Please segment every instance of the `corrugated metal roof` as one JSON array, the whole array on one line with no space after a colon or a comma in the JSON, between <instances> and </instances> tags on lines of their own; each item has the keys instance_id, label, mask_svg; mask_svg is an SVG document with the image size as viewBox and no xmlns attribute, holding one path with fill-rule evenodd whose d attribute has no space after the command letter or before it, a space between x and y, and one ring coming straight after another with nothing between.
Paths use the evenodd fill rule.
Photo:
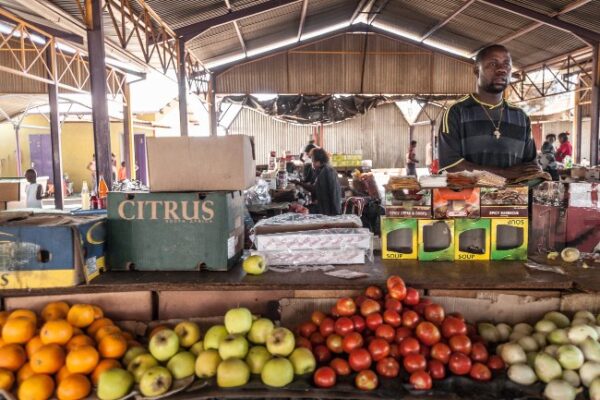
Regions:
<instances>
[{"instance_id":1,"label":"corrugated metal roof","mask_svg":"<svg viewBox=\"0 0 600 400\"><path fill-rule=\"evenodd\" d=\"M174 29L190 25L194 23L214 18L228 13L224 0L187 0L183 1L179 0L145 0L146 4L150 6L161 18L167 24Z\"/></svg>"},{"instance_id":2,"label":"corrugated metal roof","mask_svg":"<svg viewBox=\"0 0 600 400\"><path fill-rule=\"evenodd\" d=\"M542 1L536 0L508 0L509 2L532 9L533 10L542 13L549 14L560 11L564 7L572 2L572 0L546 0Z\"/></svg>"},{"instance_id":3,"label":"corrugated metal roof","mask_svg":"<svg viewBox=\"0 0 600 400\"><path fill-rule=\"evenodd\" d=\"M544 25L538 28L526 35L507 44L507 48L511 51L514 61L521 65L529 65L547 59L549 54L564 54L578 49L583 47L583 43L566 32Z\"/></svg>"},{"instance_id":4,"label":"corrugated metal roof","mask_svg":"<svg viewBox=\"0 0 600 400\"><path fill-rule=\"evenodd\" d=\"M36 106L43 105L48 103L48 99L47 95L35 95L5 94L0 96L0 108L2 111L0 114L0 122L6 121L5 113L12 118L21 114L26 110Z\"/></svg>"},{"instance_id":5,"label":"corrugated metal roof","mask_svg":"<svg viewBox=\"0 0 600 400\"><path fill-rule=\"evenodd\" d=\"M255 16L240 20L239 24L244 40L252 40L280 31L283 27L291 25L298 26L300 18L300 14L302 7L302 3L298 2L276 9L269 13L262 13Z\"/></svg>"},{"instance_id":6,"label":"corrugated metal roof","mask_svg":"<svg viewBox=\"0 0 600 400\"><path fill-rule=\"evenodd\" d=\"M600 32L600 1L594 0L578 9L575 10L567 14L561 16L560 19L571 23L576 24L582 27L596 32Z\"/></svg>"}]
</instances>

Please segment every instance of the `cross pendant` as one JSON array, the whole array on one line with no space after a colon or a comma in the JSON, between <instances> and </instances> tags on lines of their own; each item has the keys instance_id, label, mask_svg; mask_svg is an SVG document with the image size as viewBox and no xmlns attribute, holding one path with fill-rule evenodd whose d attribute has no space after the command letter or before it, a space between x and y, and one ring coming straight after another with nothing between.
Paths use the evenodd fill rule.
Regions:
<instances>
[{"instance_id":1,"label":"cross pendant","mask_svg":"<svg viewBox=\"0 0 600 400\"><path fill-rule=\"evenodd\" d=\"M495 135L496 140L499 140L501 136L501 131L500 133L499 129L496 129L493 133L494 137Z\"/></svg>"}]
</instances>

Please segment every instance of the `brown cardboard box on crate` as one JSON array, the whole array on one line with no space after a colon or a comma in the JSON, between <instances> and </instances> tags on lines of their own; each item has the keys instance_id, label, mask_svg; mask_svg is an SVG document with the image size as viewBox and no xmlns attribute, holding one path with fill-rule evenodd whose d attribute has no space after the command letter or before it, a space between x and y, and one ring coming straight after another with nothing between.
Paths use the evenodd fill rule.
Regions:
<instances>
[{"instance_id":1,"label":"brown cardboard box on crate","mask_svg":"<svg viewBox=\"0 0 600 400\"><path fill-rule=\"evenodd\" d=\"M20 199L20 182L16 180L12 181L13 180L0 180L0 202L19 201Z\"/></svg>"}]
</instances>

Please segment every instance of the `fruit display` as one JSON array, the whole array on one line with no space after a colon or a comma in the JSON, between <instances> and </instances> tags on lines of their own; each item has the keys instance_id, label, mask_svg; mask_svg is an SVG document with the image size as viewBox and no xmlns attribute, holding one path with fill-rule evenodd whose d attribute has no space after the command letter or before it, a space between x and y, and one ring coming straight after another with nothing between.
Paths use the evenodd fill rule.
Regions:
<instances>
[{"instance_id":1,"label":"fruit display","mask_svg":"<svg viewBox=\"0 0 600 400\"><path fill-rule=\"evenodd\" d=\"M546 313L543 318L532 325L521 323L512 326L501 324L479 323L478 328L480 336L490 343L498 344L496 352L508 366L508 379L525 387L541 381L545 386L543 396L549 399L573 400L579 392L588 391L590 399L600 399L600 318L585 310L575 312L571 320L565 313L554 311Z\"/></svg>"}]
</instances>

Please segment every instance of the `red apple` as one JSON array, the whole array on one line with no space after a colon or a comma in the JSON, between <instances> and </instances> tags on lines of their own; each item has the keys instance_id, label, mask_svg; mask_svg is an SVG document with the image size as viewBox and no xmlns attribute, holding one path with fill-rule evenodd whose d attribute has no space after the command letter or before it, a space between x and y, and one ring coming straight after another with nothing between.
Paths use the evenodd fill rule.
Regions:
<instances>
[{"instance_id":1,"label":"red apple","mask_svg":"<svg viewBox=\"0 0 600 400\"><path fill-rule=\"evenodd\" d=\"M315 325L320 326L321 322L326 318L326 316L323 312L319 311L314 311L311 316L311 320Z\"/></svg>"},{"instance_id":2,"label":"red apple","mask_svg":"<svg viewBox=\"0 0 600 400\"><path fill-rule=\"evenodd\" d=\"M309 338L312 334L313 333L317 331L318 327L315 323L311 321L309 321L302 323L298 328L298 332L301 336L305 338Z\"/></svg>"},{"instance_id":3,"label":"red apple","mask_svg":"<svg viewBox=\"0 0 600 400\"><path fill-rule=\"evenodd\" d=\"M329 336L328 335L326 342L327 348L333 353L334 353L338 354L343 352L343 348L342 343L343 340L341 336L337 334L333 334Z\"/></svg>"},{"instance_id":4,"label":"red apple","mask_svg":"<svg viewBox=\"0 0 600 400\"><path fill-rule=\"evenodd\" d=\"M365 291L366 298L367 297L371 299L378 300L382 298L383 297L383 293L381 289L377 286L369 286Z\"/></svg>"},{"instance_id":5,"label":"red apple","mask_svg":"<svg viewBox=\"0 0 600 400\"><path fill-rule=\"evenodd\" d=\"M390 346L388 342L383 339L379 338L374 338L376 339L372 340L368 347L371 356L374 361L378 361L389 356L390 350Z\"/></svg>"},{"instance_id":6,"label":"red apple","mask_svg":"<svg viewBox=\"0 0 600 400\"><path fill-rule=\"evenodd\" d=\"M316 361L320 364L324 364L330 361L331 357L331 353L330 351L326 346L322 345L318 345L314 347L313 352L315 356Z\"/></svg>"},{"instance_id":7,"label":"red apple","mask_svg":"<svg viewBox=\"0 0 600 400\"><path fill-rule=\"evenodd\" d=\"M326 317L321 323L319 327L319 331L321 335L325 338L331 334L334 333L335 329L335 322L332 318Z\"/></svg>"},{"instance_id":8,"label":"red apple","mask_svg":"<svg viewBox=\"0 0 600 400\"><path fill-rule=\"evenodd\" d=\"M390 357L386 357L378 361L376 365L376 370L379 375L388 378L394 378L398 376L400 367L398 363L394 358Z\"/></svg>"},{"instance_id":9,"label":"red apple","mask_svg":"<svg viewBox=\"0 0 600 400\"><path fill-rule=\"evenodd\" d=\"M375 335L376 337L381 338L385 340L389 343L393 342L395 337L395 329L391 326L387 324L383 324L376 328Z\"/></svg>"},{"instance_id":10,"label":"red apple","mask_svg":"<svg viewBox=\"0 0 600 400\"><path fill-rule=\"evenodd\" d=\"M371 366L372 360L371 354L365 348L359 348L352 351L349 355L348 359L350 367L356 372L368 369Z\"/></svg>"},{"instance_id":11,"label":"red apple","mask_svg":"<svg viewBox=\"0 0 600 400\"><path fill-rule=\"evenodd\" d=\"M442 306L438 304L429 304L425 306L424 315L426 320L438 325L444 321L445 316L445 312Z\"/></svg>"},{"instance_id":12,"label":"red apple","mask_svg":"<svg viewBox=\"0 0 600 400\"><path fill-rule=\"evenodd\" d=\"M345 353L349 353L353 350L359 348L363 346L364 342L363 338L361 334L357 332L351 332L343 338L342 347Z\"/></svg>"},{"instance_id":13,"label":"red apple","mask_svg":"<svg viewBox=\"0 0 600 400\"><path fill-rule=\"evenodd\" d=\"M416 289L412 288L407 288L406 296L404 300L403 299L404 304L409 305L415 306L419 303L420 297L419 293Z\"/></svg>"},{"instance_id":14,"label":"red apple","mask_svg":"<svg viewBox=\"0 0 600 400\"><path fill-rule=\"evenodd\" d=\"M346 335L354 330L354 324L352 320L350 318L346 317L341 317L336 320L334 325L335 333L336 333L341 336L345 336Z\"/></svg>"},{"instance_id":15,"label":"red apple","mask_svg":"<svg viewBox=\"0 0 600 400\"><path fill-rule=\"evenodd\" d=\"M381 305L375 300L371 299L367 299L361 304L360 308L361 316L362 314L365 318L366 317L371 314L375 313L379 313L381 309Z\"/></svg>"},{"instance_id":16,"label":"red apple","mask_svg":"<svg viewBox=\"0 0 600 400\"><path fill-rule=\"evenodd\" d=\"M415 329L420 320L419 316L415 311L411 310L405 310L402 314L402 326L406 327L410 329Z\"/></svg>"},{"instance_id":17,"label":"red apple","mask_svg":"<svg viewBox=\"0 0 600 400\"><path fill-rule=\"evenodd\" d=\"M377 376L373 371L369 370L361 370L355 378L355 385L358 389L368 391L376 389L378 385L378 380Z\"/></svg>"},{"instance_id":18,"label":"red apple","mask_svg":"<svg viewBox=\"0 0 600 400\"><path fill-rule=\"evenodd\" d=\"M353 320L354 327L354 331L359 332L359 333L364 331L366 327L366 323L364 318L363 317L358 315L355 315L351 317L352 322Z\"/></svg>"},{"instance_id":19,"label":"red apple","mask_svg":"<svg viewBox=\"0 0 600 400\"><path fill-rule=\"evenodd\" d=\"M337 311L339 315L349 317L347 316L351 316L355 314L357 309L356 305L353 299L348 297L344 298L342 298L337 301L336 306Z\"/></svg>"}]
</instances>

